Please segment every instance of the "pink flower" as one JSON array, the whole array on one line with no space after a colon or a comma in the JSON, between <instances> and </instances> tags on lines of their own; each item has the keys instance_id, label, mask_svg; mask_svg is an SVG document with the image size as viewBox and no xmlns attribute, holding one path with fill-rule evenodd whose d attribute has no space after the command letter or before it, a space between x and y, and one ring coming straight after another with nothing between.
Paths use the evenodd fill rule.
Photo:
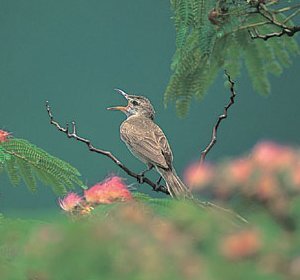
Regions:
<instances>
[{"instance_id":1,"label":"pink flower","mask_svg":"<svg viewBox=\"0 0 300 280\"><path fill-rule=\"evenodd\" d=\"M0 143L5 142L8 140L8 136L11 134L9 132L2 130L0 130Z\"/></svg>"},{"instance_id":2,"label":"pink flower","mask_svg":"<svg viewBox=\"0 0 300 280\"><path fill-rule=\"evenodd\" d=\"M281 145L275 143L270 141L265 141L260 143L255 146L252 152L252 158L256 164L263 168L271 169L271 170L289 167L292 166L295 159L295 152L291 148Z\"/></svg>"},{"instance_id":3,"label":"pink flower","mask_svg":"<svg viewBox=\"0 0 300 280\"><path fill-rule=\"evenodd\" d=\"M213 166L205 163L201 164L198 162L196 162L187 167L187 168L184 173L184 178L187 185L192 188L196 189L200 189L204 187L210 183L214 175L214 173Z\"/></svg>"},{"instance_id":4,"label":"pink flower","mask_svg":"<svg viewBox=\"0 0 300 280\"><path fill-rule=\"evenodd\" d=\"M59 198L58 201L59 205L64 211L71 212L74 210L75 210L76 206L79 206L83 201L82 197L77 194L73 192L70 192L62 199Z\"/></svg>"},{"instance_id":5,"label":"pink flower","mask_svg":"<svg viewBox=\"0 0 300 280\"><path fill-rule=\"evenodd\" d=\"M291 181L294 186L298 188L300 187L300 162L297 162L293 167L291 171Z\"/></svg>"},{"instance_id":6,"label":"pink flower","mask_svg":"<svg viewBox=\"0 0 300 280\"><path fill-rule=\"evenodd\" d=\"M220 245L220 249L222 254L226 257L232 260L236 260L254 255L258 252L262 245L261 236L259 232L253 229L245 230L240 232L234 233L224 238Z\"/></svg>"},{"instance_id":7,"label":"pink flower","mask_svg":"<svg viewBox=\"0 0 300 280\"><path fill-rule=\"evenodd\" d=\"M246 184L250 177L252 173L252 166L251 162L247 159L246 158L243 158L239 159L233 160L229 162L228 171L229 180L233 183L236 184Z\"/></svg>"},{"instance_id":8,"label":"pink flower","mask_svg":"<svg viewBox=\"0 0 300 280\"><path fill-rule=\"evenodd\" d=\"M276 177L274 175L266 173L259 177L257 182L256 182L255 186L253 186L255 189L256 195L257 195L259 199L266 200L268 200L274 198L279 195L279 190L280 188L279 183Z\"/></svg>"},{"instance_id":9,"label":"pink flower","mask_svg":"<svg viewBox=\"0 0 300 280\"><path fill-rule=\"evenodd\" d=\"M84 194L85 198L88 203L97 204L109 204L114 202L123 201L127 201L132 199L132 196L126 185L125 185L120 177L116 176L112 176L101 182L96 184L84 192Z\"/></svg>"}]
</instances>

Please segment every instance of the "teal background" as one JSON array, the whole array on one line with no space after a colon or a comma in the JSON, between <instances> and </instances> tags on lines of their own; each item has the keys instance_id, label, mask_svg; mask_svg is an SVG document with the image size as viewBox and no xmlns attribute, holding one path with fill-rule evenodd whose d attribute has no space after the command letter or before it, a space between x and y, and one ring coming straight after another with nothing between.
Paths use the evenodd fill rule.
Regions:
<instances>
[{"instance_id":1,"label":"teal background","mask_svg":"<svg viewBox=\"0 0 300 280\"><path fill-rule=\"evenodd\" d=\"M201 151L210 140L212 126L228 100L229 92L224 86L224 78L222 72L202 103L194 102L187 118L182 120L177 118L172 104L166 110L163 105L163 94L170 76L170 62L175 49L175 34L168 0L149 1L131 0L126 1L66 0L30 0L26 1L0 0L0 128L12 132L15 137L26 139L49 152L69 162L79 169L85 182L90 185L102 180L107 174L114 173L127 178L126 174L105 157L89 152L83 144L70 140L50 126L45 109L45 100L49 100L56 118L63 124L67 121L76 120L80 135L91 139L95 146L112 151L124 164L136 171L143 171L144 165L133 157L119 138L119 126L125 116L118 112L110 112L105 109L109 106L126 104L121 96L114 93L113 89L118 87L128 92L147 96L152 102L157 112L156 122L164 129L174 153L174 163L180 175L189 163L199 157ZM246 152L261 139L271 139L285 144L299 145L300 140L299 123L299 78L300 64L299 57L296 57L292 66L280 77L271 77L272 93L269 97L262 97L254 92L245 72L237 80L237 91L236 104L230 110L229 117L220 127L217 144L208 156L208 160L215 161L225 157L239 155ZM57 207L56 198L50 189L42 186L33 195L22 185L14 189L9 183L5 174L0 174L0 212L27 211L41 211ZM146 185L141 190L152 192ZM128 178L127 183L135 183L134 179ZM153 179L158 176L153 172Z\"/></svg>"}]
</instances>

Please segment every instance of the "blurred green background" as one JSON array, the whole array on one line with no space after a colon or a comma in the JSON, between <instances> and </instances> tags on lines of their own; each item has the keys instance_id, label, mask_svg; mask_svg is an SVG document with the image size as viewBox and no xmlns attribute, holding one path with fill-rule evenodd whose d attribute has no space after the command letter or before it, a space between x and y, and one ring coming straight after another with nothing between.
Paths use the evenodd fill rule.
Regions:
<instances>
[{"instance_id":1,"label":"blurred green background","mask_svg":"<svg viewBox=\"0 0 300 280\"><path fill-rule=\"evenodd\" d=\"M125 119L121 113L106 111L107 106L124 104L124 100L112 90L117 87L129 92L147 96L152 101L157 113L156 121L163 128L173 149L175 165L180 175L188 163L197 158L210 139L212 126L228 99L229 91L224 86L224 78L222 72L202 103L194 103L187 118L182 120L177 118L172 104L166 110L163 105L163 94L170 76L170 62L175 49L175 34L168 1L138 1L54 0L50 1L40 0L21 1L11 0L0 0L0 34L1 38L0 51L0 128L12 132L15 137L26 139L52 154L69 162L79 169L83 176L83 181L90 185L102 180L105 176L113 172L125 177L126 175L108 159L89 152L84 145L70 140L50 126L44 105L45 100L49 100L55 116L63 124L67 121L77 120L78 131L81 135L90 139L99 148L110 150L129 167L137 171L142 171L145 166L133 157L119 138L119 125ZM268 98L262 97L253 92L251 84L245 73L237 80L237 93L236 104L231 108L229 118L223 123L219 133L219 142L207 157L213 161L229 156L245 153L260 139L270 139L283 143L299 145L298 121L300 117L299 104L299 80L300 63L299 58L280 78L271 77L272 93ZM0 212L5 212L45 210L56 207L56 198L51 189L41 186L35 194L29 193L25 186L12 188L5 174L0 175ZM141 187L143 191L152 192L146 187ZM134 183L133 179L128 179L126 183ZM153 173L153 179L158 177Z\"/></svg>"}]
</instances>

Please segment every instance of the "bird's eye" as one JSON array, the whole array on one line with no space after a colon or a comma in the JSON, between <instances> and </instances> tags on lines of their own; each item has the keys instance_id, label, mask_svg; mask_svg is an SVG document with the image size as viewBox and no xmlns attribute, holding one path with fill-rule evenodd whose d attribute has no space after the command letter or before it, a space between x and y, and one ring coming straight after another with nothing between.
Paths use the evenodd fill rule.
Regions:
<instances>
[{"instance_id":1,"label":"bird's eye","mask_svg":"<svg viewBox=\"0 0 300 280\"><path fill-rule=\"evenodd\" d=\"M135 106L139 105L139 104L135 99L134 101L133 99L132 104Z\"/></svg>"}]
</instances>

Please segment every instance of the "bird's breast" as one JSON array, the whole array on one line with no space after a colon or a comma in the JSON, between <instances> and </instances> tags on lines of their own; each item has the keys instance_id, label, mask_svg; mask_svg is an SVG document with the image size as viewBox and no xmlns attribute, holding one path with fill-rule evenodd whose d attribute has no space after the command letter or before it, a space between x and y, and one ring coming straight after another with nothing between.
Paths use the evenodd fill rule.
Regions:
<instances>
[{"instance_id":1,"label":"bird's breast","mask_svg":"<svg viewBox=\"0 0 300 280\"><path fill-rule=\"evenodd\" d=\"M142 162L147 163L147 158L146 160L143 156L143 154L139 153L134 147L134 142L136 141L133 136L134 130L133 126L127 124L122 123L121 127L120 128L120 136L121 140L125 143L130 152L137 158L142 161Z\"/></svg>"}]
</instances>

